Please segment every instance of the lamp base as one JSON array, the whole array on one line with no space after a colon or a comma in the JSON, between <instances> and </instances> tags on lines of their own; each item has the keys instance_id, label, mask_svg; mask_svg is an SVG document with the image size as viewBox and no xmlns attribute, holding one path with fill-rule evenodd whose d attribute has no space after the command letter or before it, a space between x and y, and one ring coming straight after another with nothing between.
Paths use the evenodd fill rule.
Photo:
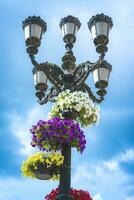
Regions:
<instances>
[{"instance_id":1,"label":"lamp base","mask_svg":"<svg viewBox=\"0 0 134 200\"><path fill-rule=\"evenodd\" d=\"M73 73L74 69L75 71L76 66L75 62L76 60L75 56L74 56L72 51L67 51L66 53L62 58L63 63L62 66L63 70L64 70L70 73Z\"/></svg>"},{"instance_id":2,"label":"lamp base","mask_svg":"<svg viewBox=\"0 0 134 200\"><path fill-rule=\"evenodd\" d=\"M105 89L108 85L108 82L104 80L99 80L101 81L97 81L95 84L95 87L99 89L103 89L101 88Z\"/></svg>"},{"instance_id":3,"label":"lamp base","mask_svg":"<svg viewBox=\"0 0 134 200\"><path fill-rule=\"evenodd\" d=\"M96 49L97 53L102 54L107 52L108 50L107 46L102 44L100 44L96 46Z\"/></svg>"},{"instance_id":4,"label":"lamp base","mask_svg":"<svg viewBox=\"0 0 134 200\"><path fill-rule=\"evenodd\" d=\"M41 101L44 96L45 98L45 95L43 91L38 90L35 94L36 97Z\"/></svg>"},{"instance_id":5,"label":"lamp base","mask_svg":"<svg viewBox=\"0 0 134 200\"><path fill-rule=\"evenodd\" d=\"M98 95L103 97L104 96L108 93L107 92L105 89L101 89L97 91L97 93Z\"/></svg>"},{"instance_id":6,"label":"lamp base","mask_svg":"<svg viewBox=\"0 0 134 200\"><path fill-rule=\"evenodd\" d=\"M99 35L95 37L94 42L94 43L96 46L100 44L105 45L107 45L109 41L108 37L105 35Z\"/></svg>"},{"instance_id":7,"label":"lamp base","mask_svg":"<svg viewBox=\"0 0 134 200\"><path fill-rule=\"evenodd\" d=\"M97 36L96 36L94 40L94 45L95 43L97 53L103 54L104 53L108 51L107 45L109 41L108 37L104 35L99 35Z\"/></svg>"},{"instance_id":8,"label":"lamp base","mask_svg":"<svg viewBox=\"0 0 134 200\"><path fill-rule=\"evenodd\" d=\"M30 55L36 55L38 52L38 50L36 46L31 46L27 47L27 53Z\"/></svg>"}]
</instances>

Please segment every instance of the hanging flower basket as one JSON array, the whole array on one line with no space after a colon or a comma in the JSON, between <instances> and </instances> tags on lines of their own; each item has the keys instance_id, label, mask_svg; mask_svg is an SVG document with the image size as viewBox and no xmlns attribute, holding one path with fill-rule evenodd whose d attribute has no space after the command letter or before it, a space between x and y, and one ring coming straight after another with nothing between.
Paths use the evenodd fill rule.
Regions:
<instances>
[{"instance_id":1,"label":"hanging flower basket","mask_svg":"<svg viewBox=\"0 0 134 200\"><path fill-rule=\"evenodd\" d=\"M63 111L62 112L62 118L67 119L69 119L76 120L79 114L77 111L65 110Z\"/></svg>"},{"instance_id":2,"label":"hanging flower basket","mask_svg":"<svg viewBox=\"0 0 134 200\"><path fill-rule=\"evenodd\" d=\"M48 153L38 152L33 155L28 157L28 159L27 160L23 162L23 164L21 168L22 172L22 175L26 177L35 178L42 180L49 180L47 179L55 180L59 179L60 169L63 163L64 157L59 153Z\"/></svg>"},{"instance_id":3,"label":"hanging flower basket","mask_svg":"<svg viewBox=\"0 0 134 200\"><path fill-rule=\"evenodd\" d=\"M70 190L70 194L74 200L93 200L90 195L89 192L81 190L71 189ZM49 194L45 196L45 200L56 200L56 196L57 197L59 193L59 189L57 188L58 189L53 189L50 194Z\"/></svg>"},{"instance_id":4,"label":"hanging flower basket","mask_svg":"<svg viewBox=\"0 0 134 200\"><path fill-rule=\"evenodd\" d=\"M49 118L53 118L54 116L58 116L63 119L64 118L62 114L64 110L65 111L68 110L77 112L78 114L76 117L76 121L81 124L82 127L86 127L98 123L99 119L99 108L96 106L95 105L86 93L80 91L70 92L70 90L67 90L59 94L56 100L56 102L52 108L52 110L49 114Z\"/></svg>"},{"instance_id":5,"label":"hanging flower basket","mask_svg":"<svg viewBox=\"0 0 134 200\"><path fill-rule=\"evenodd\" d=\"M47 180L51 179L52 174L53 170L53 168L51 167L47 167L47 165L46 164L42 164L42 163L38 165L38 168L33 170L34 174L37 179L43 180Z\"/></svg>"},{"instance_id":6,"label":"hanging flower basket","mask_svg":"<svg viewBox=\"0 0 134 200\"><path fill-rule=\"evenodd\" d=\"M40 150L45 151L56 151L61 150L64 144L68 144L72 147L74 147L79 151L82 153L85 148L86 140L85 141L85 136L82 130L80 129L79 124L77 124L74 120L68 119L63 119L63 120L58 117L54 117L54 118L47 121L40 120L37 124L38 125L34 125L30 131L31 131L32 135L32 140L31 145L34 147L38 146Z\"/></svg>"}]
</instances>

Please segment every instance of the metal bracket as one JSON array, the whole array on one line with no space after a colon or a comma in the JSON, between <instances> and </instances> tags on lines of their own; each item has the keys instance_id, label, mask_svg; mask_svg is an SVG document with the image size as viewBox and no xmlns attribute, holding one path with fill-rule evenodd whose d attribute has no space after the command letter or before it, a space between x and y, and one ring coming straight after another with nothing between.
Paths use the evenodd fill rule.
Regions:
<instances>
[{"instance_id":1,"label":"metal bracket","mask_svg":"<svg viewBox=\"0 0 134 200\"><path fill-rule=\"evenodd\" d=\"M93 100L93 102L100 103L105 99L102 97L98 98L95 96L94 96L92 91L91 90L91 89L85 82L89 75L94 69L99 67L103 60L105 55L101 55L99 59L96 63L92 63L88 61L84 63L78 65L72 74L65 74L61 68L55 64L49 63L48 62L39 64L35 59L35 56L33 55L29 55L32 63L36 69L41 68L45 74L46 76L53 86L47 90L45 95L42 99L37 101L42 105L48 102L48 101L53 102L55 101L55 97L57 97L59 93L67 89L69 89L72 91L80 91L87 92L89 96L89 98Z\"/></svg>"}]
</instances>

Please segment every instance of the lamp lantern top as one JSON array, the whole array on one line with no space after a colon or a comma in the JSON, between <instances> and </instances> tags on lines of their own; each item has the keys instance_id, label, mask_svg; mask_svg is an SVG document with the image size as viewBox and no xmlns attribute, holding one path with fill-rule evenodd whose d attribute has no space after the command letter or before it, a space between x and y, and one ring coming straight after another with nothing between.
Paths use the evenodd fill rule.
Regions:
<instances>
[{"instance_id":1,"label":"lamp lantern top","mask_svg":"<svg viewBox=\"0 0 134 200\"><path fill-rule=\"evenodd\" d=\"M81 25L81 24L78 18L71 16L73 15L68 15L68 16L61 19L60 23L60 27L62 30L62 26L67 23L74 23L78 28L79 29Z\"/></svg>"},{"instance_id":2,"label":"lamp lantern top","mask_svg":"<svg viewBox=\"0 0 134 200\"><path fill-rule=\"evenodd\" d=\"M111 29L113 25L113 23L112 18L106 15L105 16L102 12L102 14L98 14L94 16L89 20L88 25L89 29L91 30L92 27L94 23L101 22L102 22L102 21L107 23L107 25L108 23Z\"/></svg>"},{"instance_id":3,"label":"lamp lantern top","mask_svg":"<svg viewBox=\"0 0 134 200\"><path fill-rule=\"evenodd\" d=\"M41 26L42 27L42 31L45 32L46 32L47 26L46 22L43 20L38 16L39 17L33 16L31 17L30 15L29 17L25 19L22 23L23 30L27 25L32 24L36 24Z\"/></svg>"},{"instance_id":4,"label":"lamp lantern top","mask_svg":"<svg viewBox=\"0 0 134 200\"><path fill-rule=\"evenodd\" d=\"M103 60L99 66L99 68L107 68L111 73L112 67L112 65L110 64L105 60Z\"/></svg>"}]
</instances>

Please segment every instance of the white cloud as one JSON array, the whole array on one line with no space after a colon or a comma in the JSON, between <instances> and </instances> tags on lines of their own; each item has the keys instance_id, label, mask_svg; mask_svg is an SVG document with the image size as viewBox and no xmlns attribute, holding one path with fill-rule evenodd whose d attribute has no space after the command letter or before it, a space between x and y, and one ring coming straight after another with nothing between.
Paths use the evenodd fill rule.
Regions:
<instances>
[{"instance_id":1,"label":"white cloud","mask_svg":"<svg viewBox=\"0 0 134 200\"><path fill-rule=\"evenodd\" d=\"M103 200L103 199L99 193L98 193L93 196L93 200Z\"/></svg>"},{"instance_id":2,"label":"white cloud","mask_svg":"<svg viewBox=\"0 0 134 200\"><path fill-rule=\"evenodd\" d=\"M13 193L15 192L6 193L2 191L1 190L0 196L0 200L10 199L11 200L16 200L15 196L17 196Z\"/></svg>"},{"instance_id":3,"label":"white cloud","mask_svg":"<svg viewBox=\"0 0 134 200\"><path fill-rule=\"evenodd\" d=\"M126 200L134 200L134 196L130 196L125 199Z\"/></svg>"},{"instance_id":4,"label":"white cloud","mask_svg":"<svg viewBox=\"0 0 134 200\"><path fill-rule=\"evenodd\" d=\"M123 118L127 118L131 116L134 116L134 108L132 107L125 107L127 108L123 107L125 108L116 108L112 109L114 108L108 109L101 109L101 117L106 120L112 119L113 121L113 119L117 120L117 119L121 120Z\"/></svg>"},{"instance_id":5,"label":"white cloud","mask_svg":"<svg viewBox=\"0 0 134 200\"><path fill-rule=\"evenodd\" d=\"M37 123L38 120L47 118L47 112L40 106L36 106L27 112L26 116L22 116L21 114L17 113L13 113L10 115L11 125L11 130L13 134L17 137L19 141L22 146L19 151L22 154L28 155L32 153L33 151L33 149L30 144L31 140L31 134L29 130L32 126L32 125Z\"/></svg>"},{"instance_id":6,"label":"white cloud","mask_svg":"<svg viewBox=\"0 0 134 200\"><path fill-rule=\"evenodd\" d=\"M105 166L109 168L109 170L114 171L119 169L118 161L116 160L112 160L104 162Z\"/></svg>"},{"instance_id":7,"label":"white cloud","mask_svg":"<svg viewBox=\"0 0 134 200\"><path fill-rule=\"evenodd\" d=\"M120 163L123 162L127 162L131 160L134 160L133 153L134 153L134 149L129 149L124 152L121 153L112 159L113 160L104 161L95 164L86 162L83 164L77 167L73 176L72 181L73 187L78 186L89 191L92 195L95 194L94 196L94 200L102 200L110 199L108 200L119 199L124 199L128 200L130 199L126 199L128 195L129 190L131 190L131 184L126 184L130 181L130 176L125 173L120 167Z\"/></svg>"},{"instance_id":8,"label":"white cloud","mask_svg":"<svg viewBox=\"0 0 134 200\"><path fill-rule=\"evenodd\" d=\"M119 167L120 163L125 162L134 161L134 149L132 148L130 149L129 149L113 158L113 159L106 161L104 163L105 166L108 167L109 170L114 171L119 170Z\"/></svg>"},{"instance_id":9,"label":"white cloud","mask_svg":"<svg viewBox=\"0 0 134 200\"><path fill-rule=\"evenodd\" d=\"M22 179L0 179L0 200L22 200L27 199L32 200L36 200L38 199L43 200L45 195L49 193L53 188L57 187L57 182L46 182L38 180Z\"/></svg>"},{"instance_id":10,"label":"white cloud","mask_svg":"<svg viewBox=\"0 0 134 200\"><path fill-rule=\"evenodd\" d=\"M125 199L125 198L127 195L127 190L124 185L129 180L127 175L122 171L120 170L116 171L112 171L107 168L102 164L104 163L97 164L93 164L85 163L77 168L75 173L73 177L72 178L72 184L74 188L77 187L87 190L92 194L92 196L99 193L102 199L102 195L104 200L109 199L109 200L118 199ZM82 168L82 173L81 171Z\"/></svg>"},{"instance_id":11,"label":"white cloud","mask_svg":"<svg viewBox=\"0 0 134 200\"><path fill-rule=\"evenodd\" d=\"M124 152L126 153L122 153L119 157L119 160L123 162L134 161L134 149L130 149L126 151Z\"/></svg>"}]
</instances>

